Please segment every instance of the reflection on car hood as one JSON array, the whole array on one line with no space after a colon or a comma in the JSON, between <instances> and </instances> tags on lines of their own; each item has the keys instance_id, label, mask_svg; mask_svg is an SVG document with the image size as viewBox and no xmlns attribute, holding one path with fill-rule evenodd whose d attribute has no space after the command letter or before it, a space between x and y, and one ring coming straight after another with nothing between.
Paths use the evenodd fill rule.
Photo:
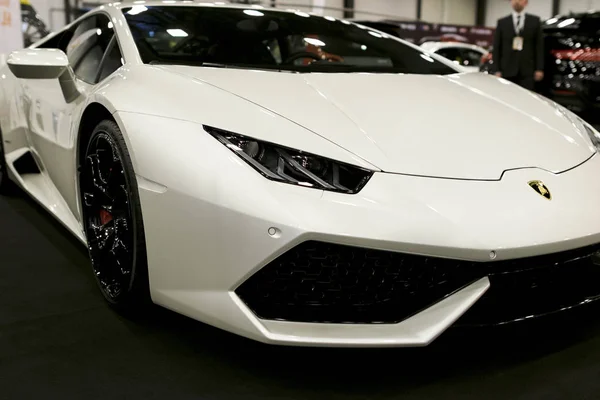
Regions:
<instances>
[{"instance_id":1,"label":"reflection on car hood","mask_svg":"<svg viewBox=\"0 0 600 400\"><path fill-rule=\"evenodd\" d=\"M306 74L234 69L205 68L181 66L161 66L166 70L186 75L213 85L261 106L290 120L333 142L387 172L462 179L500 179L504 171L517 168L536 167L557 173L571 168L587 160L594 152L586 135L551 103L506 81L480 73L443 76L353 73L316 73Z\"/></svg>"}]
</instances>

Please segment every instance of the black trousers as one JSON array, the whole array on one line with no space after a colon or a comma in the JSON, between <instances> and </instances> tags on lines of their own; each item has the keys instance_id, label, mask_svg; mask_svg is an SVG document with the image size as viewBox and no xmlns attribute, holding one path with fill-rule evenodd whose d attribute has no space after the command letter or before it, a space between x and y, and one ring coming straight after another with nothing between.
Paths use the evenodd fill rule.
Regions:
<instances>
[{"instance_id":1,"label":"black trousers","mask_svg":"<svg viewBox=\"0 0 600 400\"><path fill-rule=\"evenodd\" d=\"M535 84L534 75L532 72L531 74L525 75L520 74L520 75L512 77L506 77L504 78L526 89L533 91L535 90Z\"/></svg>"}]
</instances>

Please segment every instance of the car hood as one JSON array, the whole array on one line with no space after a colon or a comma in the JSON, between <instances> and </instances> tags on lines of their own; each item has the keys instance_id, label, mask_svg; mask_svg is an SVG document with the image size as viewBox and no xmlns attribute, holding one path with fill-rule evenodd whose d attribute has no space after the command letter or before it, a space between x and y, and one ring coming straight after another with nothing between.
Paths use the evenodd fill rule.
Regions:
<instances>
[{"instance_id":1,"label":"car hood","mask_svg":"<svg viewBox=\"0 0 600 400\"><path fill-rule=\"evenodd\" d=\"M553 103L504 80L478 73L455 74L446 76L395 74L345 73L314 73L306 74L236 69L205 68L182 66L160 66L165 70L199 80L247 100L287 119L334 143L386 172L446 178L498 180L506 170L535 167L557 173L573 168L590 157L595 152L584 129Z\"/></svg>"}]
</instances>

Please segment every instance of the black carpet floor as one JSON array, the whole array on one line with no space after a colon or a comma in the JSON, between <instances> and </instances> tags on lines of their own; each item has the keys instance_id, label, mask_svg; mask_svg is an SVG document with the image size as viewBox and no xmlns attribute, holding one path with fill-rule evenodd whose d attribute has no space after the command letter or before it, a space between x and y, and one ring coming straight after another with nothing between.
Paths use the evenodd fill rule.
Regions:
<instances>
[{"instance_id":1,"label":"black carpet floor","mask_svg":"<svg viewBox=\"0 0 600 400\"><path fill-rule=\"evenodd\" d=\"M600 399L600 311L595 307L528 324L499 329L450 331L429 347L421 349L362 350L352 349L309 349L270 347L243 339L156 307L150 315L133 318L121 317L106 306L93 281L85 250L35 204L21 193L0 198L0 399L313 399Z\"/></svg>"}]
</instances>

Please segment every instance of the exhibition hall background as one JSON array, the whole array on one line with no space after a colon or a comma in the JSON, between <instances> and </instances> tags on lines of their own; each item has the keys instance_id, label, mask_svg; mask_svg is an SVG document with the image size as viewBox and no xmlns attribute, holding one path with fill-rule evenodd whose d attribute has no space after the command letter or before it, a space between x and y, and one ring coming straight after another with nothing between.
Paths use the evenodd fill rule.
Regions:
<instances>
[{"instance_id":1,"label":"exhibition hall background","mask_svg":"<svg viewBox=\"0 0 600 400\"><path fill-rule=\"evenodd\" d=\"M324 14L339 18L344 16L344 8L353 3L353 18L364 19L370 18L377 19L386 18L404 20L421 20L432 23L442 23L464 25L482 25L493 27L498 18L508 14L510 8L508 0L335 0L274 0L250 1L246 0L237 2L259 3L266 5L275 4L279 7L289 6ZM580 12L595 9L600 9L600 0L531 0L527 11L546 19L558 13ZM41 19L48 23L50 28L55 31L65 25L65 0L30 0L32 5L36 8ZM100 0L88 3L109 3L109 0ZM79 5L85 5L86 1L78 1ZM76 3L72 0L73 7Z\"/></svg>"}]
</instances>

